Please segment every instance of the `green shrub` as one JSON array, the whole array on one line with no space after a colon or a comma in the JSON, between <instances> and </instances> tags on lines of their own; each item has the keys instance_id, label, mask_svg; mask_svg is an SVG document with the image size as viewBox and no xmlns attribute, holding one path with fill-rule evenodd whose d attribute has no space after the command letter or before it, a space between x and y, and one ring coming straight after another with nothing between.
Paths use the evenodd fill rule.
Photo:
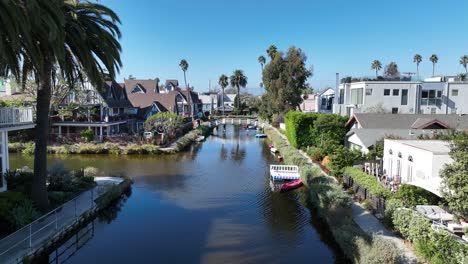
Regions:
<instances>
[{"instance_id":1,"label":"green shrub","mask_svg":"<svg viewBox=\"0 0 468 264\"><path fill-rule=\"evenodd\" d=\"M48 188L49 191L73 191L72 178L69 171L67 171L62 163L56 163L49 169L48 180L49 183Z\"/></svg>"},{"instance_id":2,"label":"green shrub","mask_svg":"<svg viewBox=\"0 0 468 264\"><path fill-rule=\"evenodd\" d=\"M329 156L330 160L330 170L334 176L341 176L343 173L345 168L351 166L356 162L362 158L361 152L357 150L350 150L340 145L336 145L335 149L331 155Z\"/></svg>"},{"instance_id":3,"label":"green shrub","mask_svg":"<svg viewBox=\"0 0 468 264\"><path fill-rule=\"evenodd\" d=\"M18 191L23 193L30 194L32 190L32 186L34 177L34 173L32 171L22 170L18 170L16 171L11 171L7 173L5 177L7 182L8 189Z\"/></svg>"},{"instance_id":4,"label":"green shrub","mask_svg":"<svg viewBox=\"0 0 468 264\"><path fill-rule=\"evenodd\" d=\"M373 211L374 209L370 201L366 200L361 203L361 204L365 209L369 211Z\"/></svg>"},{"instance_id":5,"label":"green shrub","mask_svg":"<svg viewBox=\"0 0 468 264\"><path fill-rule=\"evenodd\" d=\"M348 175L349 177L353 178L354 182L358 184L364 188L368 189L374 196L379 197L388 198L392 195L390 191L384 187L377 181L375 177L367 174L363 172L359 169L351 167L348 167L344 169L344 174Z\"/></svg>"},{"instance_id":6,"label":"green shrub","mask_svg":"<svg viewBox=\"0 0 468 264\"><path fill-rule=\"evenodd\" d=\"M24 147L22 151L22 154L29 155L34 155L35 150L35 146L34 142L28 142L24 144Z\"/></svg>"},{"instance_id":7,"label":"green shrub","mask_svg":"<svg viewBox=\"0 0 468 264\"><path fill-rule=\"evenodd\" d=\"M48 191L48 196L51 203L56 205L60 205L72 199L75 195L75 193L73 192L54 191L53 191L49 192Z\"/></svg>"},{"instance_id":8,"label":"green shrub","mask_svg":"<svg viewBox=\"0 0 468 264\"><path fill-rule=\"evenodd\" d=\"M401 200L393 198L391 198L386 200L385 207L384 217L383 220L388 226L393 227L393 215L396 209L397 210L399 208L404 208L403 202Z\"/></svg>"},{"instance_id":9,"label":"green shrub","mask_svg":"<svg viewBox=\"0 0 468 264\"><path fill-rule=\"evenodd\" d=\"M402 263L401 253L397 246L390 240L378 236L374 236L370 242L360 238L356 240L356 244L359 252L359 257L356 263L374 264L389 263Z\"/></svg>"},{"instance_id":10,"label":"green shrub","mask_svg":"<svg viewBox=\"0 0 468 264\"><path fill-rule=\"evenodd\" d=\"M8 191L0 193L0 218L5 219L7 219L11 210L20 204L26 199L25 195L19 192L13 191Z\"/></svg>"},{"instance_id":11,"label":"green shrub","mask_svg":"<svg viewBox=\"0 0 468 264\"><path fill-rule=\"evenodd\" d=\"M438 196L426 190L416 186L404 184L402 184L399 189L399 190L394 197L401 200L406 207L413 207L417 205L423 205L428 204L433 205L437 204L442 200Z\"/></svg>"},{"instance_id":12,"label":"green shrub","mask_svg":"<svg viewBox=\"0 0 468 264\"><path fill-rule=\"evenodd\" d=\"M13 226L18 229L30 223L34 220L40 215L38 211L34 208L33 203L29 200L23 200L22 202L12 209L9 215L9 221L12 225Z\"/></svg>"},{"instance_id":13,"label":"green shrub","mask_svg":"<svg viewBox=\"0 0 468 264\"><path fill-rule=\"evenodd\" d=\"M83 171L83 175L86 176L98 176L100 174L98 169L94 167L86 167Z\"/></svg>"},{"instance_id":14,"label":"green shrub","mask_svg":"<svg viewBox=\"0 0 468 264\"><path fill-rule=\"evenodd\" d=\"M86 129L80 132L80 134L81 138L86 142L90 142L94 140L94 132L90 129Z\"/></svg>"},{"instance_id":15,"label":"green shrub","mask_svg":"<svg viewBox=\"0 0 468 264\"><path fill-rule=\"evenodd\" d=\"M315 141L310 132L312 126L314 122L317 118L318 114L314 113L305 113L294 111L290 111L285 115L286 135L289 141L294 147L298 148L310 146L315 146Z\"/></svg>"}]
</instances>

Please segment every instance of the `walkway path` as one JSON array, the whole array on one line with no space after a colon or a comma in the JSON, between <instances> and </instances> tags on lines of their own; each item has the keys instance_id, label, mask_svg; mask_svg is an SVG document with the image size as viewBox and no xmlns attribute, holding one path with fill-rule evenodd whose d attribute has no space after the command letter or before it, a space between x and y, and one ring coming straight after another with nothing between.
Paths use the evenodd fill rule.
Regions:
<instances>
[{"instance_id":1,"label":"walkway path","mask_svg":"<svg viewBox=\"0 0 468 264\"><path fill-rule=\"evenodd\" d=\"M404 263L422 263L410 248L406 245L402 239L396 236L379 221L374 215L367 211L357 202L353 202L352 206L352 213L353 219L364 232L384 238L390 240L400 249L403 254L404 258ZM304 151L300 150L299 151L302 155L308 159L308 163L313 165L320 169L323 175L332 178L336 181L336 179L325 173L317 164L313 163L311 158ZM276 128L272 127L281 137L286 143L288 145L290 144L286 136L279 132Z\"/></svg>"},{"instance_id":2,"label":"walkway path","mask_svg":"<svg viewBox=\"0 0 468 264\"><path fill-rule=\"evenodd\" d=\"M96 178L97 186L79 195L65 204L36 220L31 224L0 240L0 263L16 263L21 262L23 256L38 249L44 242L49 240L69 226L85 212L94 207L96 198L105 193L109 186L117 184L121 182L108 177Z\"/></svg>"}]
</instances>

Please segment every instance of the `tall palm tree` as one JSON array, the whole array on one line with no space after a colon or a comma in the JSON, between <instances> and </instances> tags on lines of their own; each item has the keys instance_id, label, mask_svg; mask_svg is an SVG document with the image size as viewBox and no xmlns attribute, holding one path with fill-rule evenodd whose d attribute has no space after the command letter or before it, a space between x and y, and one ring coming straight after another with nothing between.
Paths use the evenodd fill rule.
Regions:
<instances>
[{"instance_id":1,"label":"tall palm tree","mask_svg":"<svg viewBox=\"0 0 468 264\"><path fill-rule=\"evenodd\" d=\"M259 56L258 58L258 62L260 63L262 71L263 71L264 63L265 65L266 60L264 56Z\"/></svg>"},{"instance_id":2,"label":"tall palm tree","mask_svg":"<svg viewBox=\"0 0 468 264\"><path fill-rule=\"evenodd\" d=\"M188 98L187 97L190 110L190 115L193 119L192 111L191 100L191 95L189 87L187 86L186 75L186 71L187 71L189 66L188 62L184 59L182 59L179 64L180 67L184 74L184 78L185 86L187 90Z\"/></svg>"},{"instance_id":3,"label":"tall palm tree","mask_svg":"<svg viewBox=\"0 0 468 264\"><path fill-rule=\"evenodd\" d=\"M240 101L241 101L240 96L240 87L241 87L245 88L247 84L247 78L244 74L242 70L238 69L234 71L232 76L230 78L230 85L237 88L238 107L239 111L241 106Z\"/></svg>"},{"instance_id":4,"label":"tall palm tree","mask_svg":"<svg viewBox=\"0 0 468 264\"><path fill-rule=\"evenodd\" d=\"M371 65L371 69L375 70L376 74L376 79L378 76L378 71L381 70L382 66L381 62L378 60L374 60Z\"/></svg>"},{"instance_id":5,"label":"tall palm tree","mask_svg":"<svg viewBox=\"0 0 468 264\"><path fill-rule=\"evenodd\" d=\"M467 66L468 64L468 55L464 55L460 57L460 63L465 69L465 73L467 73L468 74Z\"/></svg>"},{"instance_id":6,"label":"tall palm tree","mask_svg":"<svg viewBox=\"0 0 468 264\"><path fill-rule=\"evenodd\" d=\"M416 63L417 69L417 75L419 78L419 65L422 61L422 56L419 54L415 54L413 58L413 62Z\"/></svg>"},{"instance_id":7,"label":"tall palm tree","mask_svg":"<svg viewBox=\"0 0 468 264\"><path fill-rule=\"evenodd\" d=\"M223 109L222 113L224 116L224 92L225 88L229 85L229 80L227 76L223 74L219 77L218 85L219 84L222 90L222 105Z\"/></svg>"},{"instance_id":8,"label":"tall palm tree","mask_svg":"<svg viewBox=\"0 0 468 264\"><path fill-rule=\"evenodd\" d=\"M56 41L52 46L43 36L37 43L40 53L40 58L31 57L31 61L40 61L42 65L35 69L35 76L38 82L36 123L34 171L35 175L33 183L32 195L37 204L41 209L45 209L48 205L46 185L47 168L46 153L49 124L49 112L52 82L57 74L61 74L71 86L78 80L82 81L88 79L94 86L99 88L103 83L103 76L108 75L113 79L121 66L120 53L121 47L117 39L121 37L118 25L120 21L117 15L110 9L102 5L90 2L64 1L57 0L62 4L57 11L57 18L64 18L59 31L54 33L63 38L60 42ZM33 36L39 36L48 30L40 25L34 25L30 33ZM48 25L50 20L43 23ZM36 1L41 3L48 1Z\"/></svg>"},{"instance_id":9,"label":"tall palm tree","mask_svg":"<svg viewBox=\"0 0 468 264\"><path fill-rule=\"evenodd\" d=\"M435 65L438 61L439 58L438 57L436 54L432 54L429 59L432 62L433 66L433 71L432 76L436 75L435 74Z\"/></svg>"},{"instance_id":10,"label":"tall palm tree","mask_svg":"<svg viewBox=\"0 0 468 264\"><path fill-rule=\"evenodd\" d=\"M268 56L272 59L270 60L273 60L278 51L277 52L277 47L274 45L270 45L266 52L267 52Z\"/></svg>"}]
</instances>

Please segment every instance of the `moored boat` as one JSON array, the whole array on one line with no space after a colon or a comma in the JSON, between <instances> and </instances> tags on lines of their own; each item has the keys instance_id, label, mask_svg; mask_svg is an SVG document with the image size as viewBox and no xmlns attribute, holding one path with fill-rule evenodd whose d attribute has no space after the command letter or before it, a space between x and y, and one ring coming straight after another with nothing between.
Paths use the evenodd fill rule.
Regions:
<instances>
[{"instance_id":1,"label":"moored boat","mask_svg":"<svg viewBox=\"0 0 468 264\"><path fill-rule=\"evenodd\" d=\"M303 184L301 180L293 180L295 181L288 182L281 185L280 188L281 191L287 191L296 189L302 186Z\"/></svg>"},{"instance_id":2,"label":"moored boat","mask_svg":"<svg viewBox=\"0 0 468 264\"><path fill-rule=\"evenodd\" d=\"M265 138L268 136L265 134L258 133L254 135L256 136L254 137L259 138Z\"/></svg>"}]
</instances>

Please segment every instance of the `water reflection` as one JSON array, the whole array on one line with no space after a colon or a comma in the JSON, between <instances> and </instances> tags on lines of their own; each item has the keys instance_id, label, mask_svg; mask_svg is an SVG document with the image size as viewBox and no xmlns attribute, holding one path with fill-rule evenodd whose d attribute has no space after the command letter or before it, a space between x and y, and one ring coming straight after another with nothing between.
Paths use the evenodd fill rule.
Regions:
<instances>
[{"instance_id":1,"label":"water reflection","mask_svg":"<svg viewBox=\"0 0 468 264\"><path fill-rule=\"evenodd\" d=\"M108 174L118 171L135 179L131 195L112 211L98 219L105 221L96 225L95 236L68 261L74 263L102 263L111 261L117 263L146 263L150 262L169 263L255 263L311 262L329 263L338 261L336 248L305 206L307 192L301 190L285 193L270 190L269 164L276 162L264 139L256 139L253 133L236 126L228 125L225 134L210 137L202 144L196 144L183 154L160 156L130 156L126 157L104 156L87 156L49 157L50 161L62 160L69 167L94 166ZM11 159L18 164L25 160L17 156Z\"/></svg>"}]
</instances>

